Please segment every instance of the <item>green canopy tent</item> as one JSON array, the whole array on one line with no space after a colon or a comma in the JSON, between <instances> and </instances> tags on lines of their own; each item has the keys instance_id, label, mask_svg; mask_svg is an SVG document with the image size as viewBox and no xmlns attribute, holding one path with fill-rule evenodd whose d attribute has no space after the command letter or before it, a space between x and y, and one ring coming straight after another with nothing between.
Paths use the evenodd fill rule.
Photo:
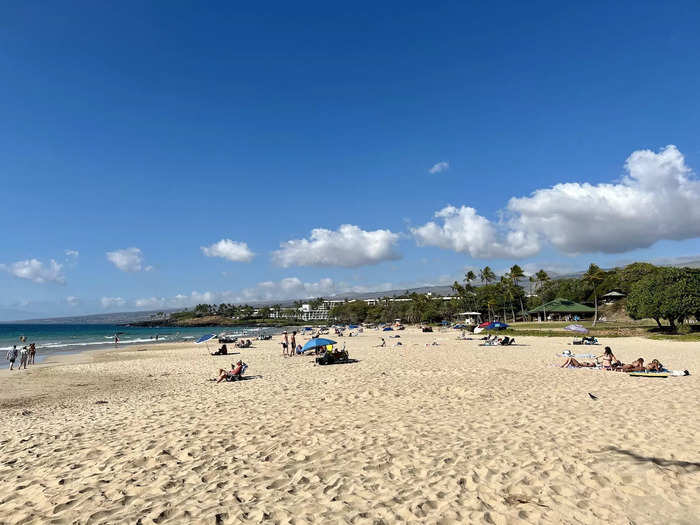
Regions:
<instances>
[{"instance_id":1,"label":"green canopy tent","mask_svg":"<svg viewBox=\"0 0 700 525\"><path fill-rule=\"evenodd\" d=\"M585 305L561 298L557 298L549 302L539 306L529 311L528 314L544 314L546 320L547 313L564 314L591 314L595 312L595 309Z\"/></svg>"}]
</instances>

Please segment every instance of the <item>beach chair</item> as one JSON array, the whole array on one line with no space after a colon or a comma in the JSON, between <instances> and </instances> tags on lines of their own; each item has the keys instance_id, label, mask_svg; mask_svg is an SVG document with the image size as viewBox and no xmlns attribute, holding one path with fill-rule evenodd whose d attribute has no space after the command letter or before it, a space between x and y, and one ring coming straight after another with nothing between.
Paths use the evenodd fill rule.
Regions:
<instances>
[{"instance_id":1,"label":"beach chair","mask_svg":"<svg viewBox=\"0 0 700 525\"><path fill-rule=\"evenodd\" d=\"M240 373L235 375L231 372L227 373L225 381L229 382L238 381L242 379L244 374L248 367L247 363L242 363L242 365ZM234 363L232 363L232 369L233 371L236 367Z\"/></svg>"}]
</instances>

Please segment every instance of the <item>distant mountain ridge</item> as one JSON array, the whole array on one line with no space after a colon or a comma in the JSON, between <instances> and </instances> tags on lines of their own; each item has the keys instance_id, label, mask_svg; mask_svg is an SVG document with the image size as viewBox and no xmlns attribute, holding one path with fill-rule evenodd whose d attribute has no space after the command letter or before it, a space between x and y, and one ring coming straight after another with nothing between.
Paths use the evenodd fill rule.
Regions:
<instances>
[{"instance_id":1,"label":"distant mountain ridge","mask_svg":"<svg viewBox=\"0 0 700 525\"><path fill-rule=\"evenodd\" d=\"M184 310L183 308L163 309L147 311L107 313L79 316L33 319L17 321L0 322L5 324L12 323L57 324L124 324L141 322L151 320L157 313L162 312L167 314ZM348 299L372 299L384 297L394 297L414 293L424 294L431 293L436 296L443 296L454 295L450 285L435 285L376 292L353 292L338 294L326 298L339 300ZM700 259L689 258L681 262L661 263L662 262L651 263L660 266L700 268ZM259 301L247 303L252 306L257 307L269 306L279 304L286 308L294 305L295 299L281 301ZM586 271L579 271L565 274L549 273L552 279L580 278ZM308 298L300 298L296 300L308 300ZM606 272L614 268L607 268ZM476 287L482 283L475 283Z\"/></svg>"}]
</instances>

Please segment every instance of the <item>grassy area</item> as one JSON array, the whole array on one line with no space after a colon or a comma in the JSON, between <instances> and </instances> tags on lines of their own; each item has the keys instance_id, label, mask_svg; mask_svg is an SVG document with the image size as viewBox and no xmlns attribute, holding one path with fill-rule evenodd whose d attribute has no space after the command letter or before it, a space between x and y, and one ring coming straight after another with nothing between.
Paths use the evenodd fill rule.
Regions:
<instances>
[{"instance_id":1,"label":"grassy area","mask_svg":"<svg viewBox=\"0 0 700 525\"><path fill-rule=\"evenodd\" d=\"M659 340L688 341L700 341L700 326L692 326L684 325L680 333L675 333L659 331L657 324L652 320L643 320L637 321L628 320L622 321L598 322L594 328L592 321L581 321L574 324L581 324L589 330L587 335L606 338L636 336ZM569 338L578 337L581 335L563 329L573 322L550 321L552 322L528 322L512 323L508 329L498 332L506 335L515 336L565 337Z\"/></svg>"}]
</instances>

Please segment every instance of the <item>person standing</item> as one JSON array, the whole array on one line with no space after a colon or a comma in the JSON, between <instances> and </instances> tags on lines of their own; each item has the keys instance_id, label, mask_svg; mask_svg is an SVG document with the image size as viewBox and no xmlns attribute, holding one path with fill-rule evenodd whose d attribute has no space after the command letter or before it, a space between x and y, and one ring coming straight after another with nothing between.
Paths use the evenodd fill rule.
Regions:
<instances>
[{"instance_id":1,"label":"person standing","mask_svg":"<svg viewBox=\"0 0 700 525\"><path fill-rule=\"evenodd\" d=\"M284 331L283 334L284 335L283 340L281 343L282 344L282 348L283 356L287 357L288 353L288 338L287 331Z\"/></svg>"},{"instance_id":2,"label":"person standing","mask_svg":"<svg viewBox=\"0 0 700 525\"><path fill-rule=\"evenodd\" d=\"M23 346L19 353L20 359L20 363L18 369L21 369L23 366L26 371L27 365L27 363L29 355L29 350L27 346Z\"/></svg>"},{"instance_id":3,"label":"person standing","mask_svg":"<svg viewBox=\"0 0 700 525\"><path fill-rule=\"evenodd\" d=\"M290 355L293 356L296 354L296 331L293 331L290 344L290 348L291 350Z\"/></svg>"},{"instance_id":4,"label":"person standing","mask_svg":"<svg viewBox=\"0 0 700 525\"><path fill-rule=\"evenodd\" d=\"M7 352L7 358L10 362L10 365L9 370L13 370L13 367L18 354L18 352L16 346L17 345L13 345L13 348Z\"/></svg>"},{"instance_id":5,"label":"person standing","mask_svg":"<svg viewBox=\"0 0 700 525\"><path fill-rule=\"evenodd\" d=\"M35 365L36 348L35 343L31 343L29 347L29 364Z\"/></svg>"}]
</instances>

